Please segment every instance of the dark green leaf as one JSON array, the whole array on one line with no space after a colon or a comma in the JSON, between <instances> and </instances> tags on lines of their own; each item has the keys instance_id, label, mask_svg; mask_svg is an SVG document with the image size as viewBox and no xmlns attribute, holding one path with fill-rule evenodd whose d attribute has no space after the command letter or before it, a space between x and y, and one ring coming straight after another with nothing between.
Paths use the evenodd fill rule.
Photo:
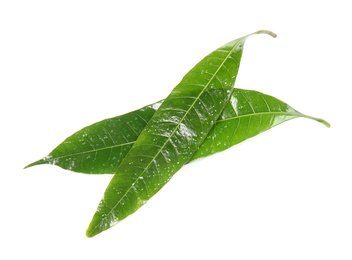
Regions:
<instances>
[{"instance_id":1,"label":"dark green leaf","mask_svg":"<svg viewBox=\"0 0 352 260\"><path fill-rule=\"evenodd\" d=\"M192 69L172 91L152 117L143 130L130 150L122 161L105 192L97 210L89 226L86 235L91 237L107 229L134 212L144 204L167 183L174 173L190 160L211 129L224 108L231 95L231 90L236 79L244 43L248 35L226 44L207 56Z\"/></svg>"},{"instance_id":2,"label":"dark green leaf","mask_svg":"<svg viewBox=\"0 0 352 260\"><path fill-rule=\"evenodd\" d=\"M27 166L28 167L41 164L54 164L66 169L78 172L99 174L102 173L113 173L119 165L136 140L142 130L160 105L161 101L137 110L117 117L107 119L86 127L69 137L57 147L46 157ZM301 114L285 103L273 97L251 90L243 90L234 88L232 92L232 96L212 129L191 160L209 155L226 149L292 118L303 117L310 118L323 123L328 126L328 123L321 119L314 118Z\"/></svg>"}]
</instances>

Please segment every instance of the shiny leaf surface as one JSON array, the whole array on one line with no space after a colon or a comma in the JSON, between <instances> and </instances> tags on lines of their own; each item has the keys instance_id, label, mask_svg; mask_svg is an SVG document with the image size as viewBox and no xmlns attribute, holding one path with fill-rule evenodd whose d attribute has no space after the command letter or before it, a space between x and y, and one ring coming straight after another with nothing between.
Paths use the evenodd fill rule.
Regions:
<instances>
[{"instance_id":1,"label":"shiny leaf surface","mask_svg":"<svg viewBox=\"0 0 352 260\"><path fill-rule=\"evenodd\" d=\"M46 157L27 166L28 167L41 164L53 164L72 171L95 174L108 173L112 173L117 169L121 162L136 140L139 135L162 102L161 101L117 117L106 119L86 127L69 137L57 147ZM204 141L191 159L192 160L222 151L228 148L260 133L288 120L299 117L310 118L329 126L327 122L321 119L310 117L300 113L285 103L271 96L252 90L244 90L235 88L222 113Z\"/></svg>"},{"instance_id":2,"label":"shiny leaf surface","mask_svg":"<svg viewBox=\"0 0 352 260\"><path fill-rule=\"evenodd\" d=\"M322 119L305 115L297 111L285 103L271 96L258 92L259 91L234 89L231 96L229 103L225 108L223 112L217 121L216 126L212 128L199 150L195 153L192 159L194 159L210 155L222 151L247 139L257 135L269 129L286 121L296 118L301 117L315 120L329 127L329 123Z\"/></svg>"},{"instance_id":3,"label":"shiny leaf surface","mask_svg":"<svg viewBox=\"0 0 352 260\"><path fill-rule=\"evenodd\" d=\"M78 172L99 174L106 173L111 173L115 172L117 168L140 134L161 103L161 101L153 104L117 117L106 119L86 127L78 131L66 139L59 145L47 156L40 160L26 166L26 168L36 165L45 164L51 164L59 166L66 169Z\"/></svg>"},{"instance_id":4,"label":"shiny leaf surface","mask_svg":"<svg viewBox=\"0 0 352 260\"><path fill-rule=\"evenodd\" d=\"M186 163L190 160L213 126L216 120L220 115L231 95L231 91L236 78L242 53L244 43L248 35L226 44L207 56L192 69L187 74L164 101L147 124L130 150L120 164L107 188L86 233L89 238L107 229L134 212L143 205L169 181L172 176Z\"/></svg>"}]
</instances>

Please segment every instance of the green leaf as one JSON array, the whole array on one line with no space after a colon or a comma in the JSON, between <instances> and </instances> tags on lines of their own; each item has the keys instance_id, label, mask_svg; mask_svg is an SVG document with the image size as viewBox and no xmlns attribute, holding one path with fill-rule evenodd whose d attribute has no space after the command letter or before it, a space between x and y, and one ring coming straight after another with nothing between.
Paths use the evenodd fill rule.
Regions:
<instances>
[{"instance_id":1,"label":"green leaf","mask_svg":"<svg viewBox=\"0 0 352 260\"><path fill-rule=\"evenodd\" d=\"M72 171L94 174L111 173L115 171L134 143L139 135L162 102L158 102L117 117L106 119L84 128L70 136L58 146L46 157L27 166L26 167L42 164L53 164ZM230 147L273 127L288 120L299 117L310 118L329 126L327 122L323 120L307 116L298 112L287 104L271 96L252 90L244 90L235 88L229 101L207 137L193 156L191 160L225 150Z\"/></svg>"},{"instance_id":2,"label":"green leaf","mask_svg":"<svg viewBox=\"0 0 352 260\"><path fill-rule=\"evenodd\" d=\"M51 164L59 166L66 169L78 172L99 174L106 173L114 173L122 160L130 149L145 126L160 105L161 101L153 104L117 117L106 119L86 127L78 131L66 139L59 145L47 156L42 159L28 165L24 168L42 164Z\"/></svg>"},{"instance_id":3,"label":"green leaf","mask_svg":"<svg viewBox=\"0 0 352 260\"><path fill-rule=\"evenodd\" d=\"M95 214L87 230L86 235L92 237L107 229L134 212L143 205L168 182L175 172L190 160L211 129L224 108L231 95L231 90L236 79L244 43L248 35L226 44L207 56L192 69L172 91L152 117L143 130L130 150L120 164L107 188ZM256 33L263 33L263 30Z\"/></svg>"},{"instance_id":4,"label":"green leaf","mask_svg":"<svg viewBox=\"0 0 352 260\"><path fill-rule=\"evenodd\" d=\"M322 119L309 116L303 114L294 109L287 104L271 96L252 90L246 90L234 89L228 105L225 107L223 112L216 122L216 124L209 133L199 149L194 155L192 159L195 159L213 154L222 151L247 139L257 135L273 127L291 119L301 117L315 120L323 124L328 127L330 127L329 123Z\"/></svg>"}]
</instances>

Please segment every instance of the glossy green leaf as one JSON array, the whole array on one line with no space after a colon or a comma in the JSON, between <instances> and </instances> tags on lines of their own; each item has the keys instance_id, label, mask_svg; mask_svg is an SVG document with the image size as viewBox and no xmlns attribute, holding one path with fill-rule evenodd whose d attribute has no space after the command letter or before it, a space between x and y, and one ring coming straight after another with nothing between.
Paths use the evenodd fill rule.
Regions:
<instances>
[{"instance_id":1,"label":"glossy green leaf","mask_svg":"<svg viewBox=\"0 0 352 260\"><path fill-rule=\"evenodd\" d=\"M224 150L243 141L284 122L296 118L301 117L315 120L329 127L329 123L322 119L309 116L303 114L294 109L287 104L271 96L252 90L246 90L234 89L228 105L225 107L223 112L216 122L216 127L213 127L202 144L199 150L194 154L192 159L195 159L213 154Z\"/></svg>"},{"instance_id":2,"label":"glossy green leaf","mask_svg":"<svg viewBox=\"0 0 352 260\"><path fill-rule=\"evenodd\" d=\"M187 74L164 101L149 121L119 166L107 188L95 214L87 230L87 236L92 237L107 229L134 212L148 201L154 194L158 192L181 167L190 160L206 137L224 108L231 95L231 91L236 78L242 53L244 43L248 35L226 44L207 56L192 69Z\"/></svg>"},{"instance_id":3,"label":"glossy green leaf","mask_svg":"<svg viewBox=\"0 0 352 260\"><path fill-rule=\"evenodd\" d=\"M41 164L53 164L72 171L95 174L108 173L113 173L117 168L130 149L145 126L160 105L162 101L153 104L117 117L106 119L86 127L70 136L50 153L48 156L27 166L28 167ZM225 150L230 147L288 120L299 117L311 118L328 126L327 122L321 119L314 118L301 114L287 104L271 96L252 90L244 90L235 88L229 101L207 137L193 156L191 160Z\"/></svg>"},{"instance_id":4,"label":"glossy green leaf","mask_svg":"<svg viewBox=\"0 0 352 260\"><path fill-rule=\"evenodd\" d=\"M47 156L40 160L26 166L26 168L36 165L45 164L51 164L59 166L66 169L78 172L99 174L106 173L111 173L115 172L117 168L140 134L161 103L161 101L153 104L117 117L106 119L86 127L75 133L66 139L59 145Z\"/></svg>"}]
</instances>

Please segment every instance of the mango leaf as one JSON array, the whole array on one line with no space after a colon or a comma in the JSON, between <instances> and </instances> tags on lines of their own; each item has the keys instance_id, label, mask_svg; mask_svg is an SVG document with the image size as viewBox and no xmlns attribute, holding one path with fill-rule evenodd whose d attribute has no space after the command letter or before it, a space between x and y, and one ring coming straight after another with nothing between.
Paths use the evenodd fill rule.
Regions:
<instances>
[{"instance_id":1,"label":"mango leaf","mask_svg":"<svg viewBox=\"0 0 352 260\"><path fill-rule=\"evenodd\" d=\"M287 104L271 96L258 92L259 91L234 89L231 96L229 103L224 109L222 113L197 152L193 155L192 160L222 151L247 139L257 135L265 131L286 121L299 117L312 119L321 123L328 127L331 127L329 123L322 119L309 116L303 114L294 109Z\"/></svg>"},{"instance_id":2,"label":"mango leaf","mask_svg":"<svg viewBox=\"0 0 352 260\"><path fill-rule=\"evenodd\" d=\"M86 235L92 237L111 227L134 212L143 205L169 181L172 176L186 163L190 160L208 134L217 119L220 115L231 95L231 91L237 75L242 54L244 42L249 35L226 44L207 56L192 69L187 74L164 101L151 118L119 166L107 188L95 214L87 230ZM255 33L269 33L266 31L259 31Z\"/></svg>"},{"instance_id":3,"label":"mango leaf","mask_svg":"<svg viewBox=\"0 0 352 260\"><path fill-rule=\"evenodd\" d=\"M24 168L42 164L51 164L59 166L66 169L78 172L99 174L106 173L111 173L115 172L117 168L138 137L161 103L162 101L146 106L138 110L112 118L106 119L86 127L78 131L66 139L59 145L47 156L42 159L28 165Z\"/></svg>"},{"instance_id":4,"label":"mango leaf","mask_svg":"<svg viewBox=\"0 0 352 260\"><path fill-rule=\"evenodd\" d=\"M121 162L136 140L139 135L162 102L160 101L142 108L117 117L106 119L86 127L80 130L69 137L58 146L46 157L31 164L25 167L43 164L51 164L59 166L65 169L78 172L94 174L113 173L117 169ZM317 121L329 126L327 122L321 119L311 117L300 113L285 103L271 96L252 90L245 90L234 88L230 99L227 103L222 113L204 141L191 159L191 161L197 158L207 156L214 153L222 151L228 148L290 119L301 117L309 118Z\"/></svg>"}]
</instances>

